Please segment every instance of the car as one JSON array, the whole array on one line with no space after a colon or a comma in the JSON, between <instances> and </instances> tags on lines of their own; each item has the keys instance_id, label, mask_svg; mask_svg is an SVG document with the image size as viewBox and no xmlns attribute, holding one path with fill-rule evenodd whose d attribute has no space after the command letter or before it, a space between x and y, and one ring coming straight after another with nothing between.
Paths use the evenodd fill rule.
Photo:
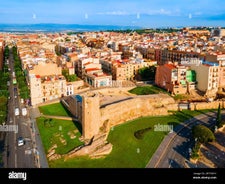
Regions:
<instances>
[{"instance_id":1,"label":"car","mask_svg":"<svg viewBox=\"0 0 225 184\"><path fill-rule=\"evenodd\" d=\"M26 108L22 108L22 115L25 116L27 115L27 109Z\"/></svg>"},{"instance_id":2,"label":"car","mask_svg":"<svg viewBox=\"0 0 225 184\"><path fill-rule=\"evenodd\" d=\"M23 146L25 143L24 139L22 138L24 137L19 137L17 143L18 146Z\"/></svg>"},{"instance_id":3,"label":"car","mask_svg":"<svg viewBox=\"0 0 225 184\"><path fill-rule=\"evenodd\" d=\"M19 114L19 108L15 108L15 116L18 116Z\"/></svg>"}]
</instances>

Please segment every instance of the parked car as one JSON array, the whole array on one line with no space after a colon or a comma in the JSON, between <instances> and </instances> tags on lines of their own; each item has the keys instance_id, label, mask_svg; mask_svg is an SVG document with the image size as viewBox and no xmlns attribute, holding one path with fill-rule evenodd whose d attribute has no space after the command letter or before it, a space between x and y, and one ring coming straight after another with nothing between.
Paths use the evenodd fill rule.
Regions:
<instances>
[{"instance_id":1,"label":"parked car","mask_svg":"<svg viewBox=\"0 0 225 184\"><path fill-rule=\"evenodd\" d=\"M26 143L25 142L23 137L19 137L17 143L18 146L22 146Z\"/></svg>"},{"instance_id":2,"label":"parked car","mask_svg":"<svg viewBox=\"0 0 225 184\"><path fill-rule=\"evenodd\" d=\"M19 108L15 108L15 116L18 116L19 114Z\"/></svg>"},{"instance_id":3,"label":"parked car","mask_svg":"<svg viewBox=\"0 0 225 184\"><path fill-rule=\"evenodd\" d=\"M25 116L27 115L27 109L26 108L22 108L22 115Z\"/></svg>"}]
</instances>

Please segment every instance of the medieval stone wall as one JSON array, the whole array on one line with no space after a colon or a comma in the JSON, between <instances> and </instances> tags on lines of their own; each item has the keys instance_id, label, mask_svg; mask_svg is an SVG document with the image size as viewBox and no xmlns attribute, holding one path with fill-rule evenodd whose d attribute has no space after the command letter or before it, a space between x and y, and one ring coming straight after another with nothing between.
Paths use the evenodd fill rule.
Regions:
<instances>
[{"instance_id":1,"label":"medieval stone wall","mask_svg":"<svg viewBox=\"0 0 225 184\"><path fill-rule=\"evenodd\" d=\"M220 103L221 106L219 107L224 108L225 106L225 102L223 101L215 101L213 102L208 102L210 103L204 102L194 103L190 103L190 110L196 110L211 109L217 109Z\"/></svg>"},{"instance_id":2,"label":"medieval stone wall","mask_svg":"<svg viewBox=\"0 0 225 184\"><path fill-rule=\"evenodd\" d=\"M105 125L104 126L108 127L108 130L111 127L139 117L146 116L168 115L168 110L177 110L178 108L177 104L175 104L175 102L172 98L167 95L163 95L159 94L160 95L148 95L126 100L118 103L112 104L100 109L101 119L100 127L101 126Z\"/></svg>"}]
</instances>

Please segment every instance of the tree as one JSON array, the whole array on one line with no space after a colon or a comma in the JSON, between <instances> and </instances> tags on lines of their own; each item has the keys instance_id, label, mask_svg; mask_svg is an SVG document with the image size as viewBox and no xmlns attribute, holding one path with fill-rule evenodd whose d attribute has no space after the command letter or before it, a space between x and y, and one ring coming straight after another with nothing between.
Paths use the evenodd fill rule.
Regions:
<instances>
[{"instance_id":1,"label":"tree","mask_svg":"<svg viewBox=\"0 0 225 184\"><path fill-rule=\"evenodd\" d=\"M17 78L22 76L23 78L24 74L21 70L17 70L16 73L15 73Z\"/></svg>"},{"instance_id":2,"label":"tree","mask_svg":"<svg viewBox=\"0 0 225 184\"><path fill-rule=\"evenodd\" d=\"M77 80L77 78L76 74L71 74L73 75L68 75L67 78L68 82L73 82Z\"/></svg>"},{"instance_id":3,"label":"tree","mask_svg":"<svg viewBox=\"0 0 225 184\"><path fill-rule=\"evenodd\" d=\"M192 159L196 159L199 158L199 151L201 143L198 141L196 142L195 143L195 144L192 150L191 157Z\"/></svg>"},{"instance_id":4,"label":"tree","mask_svg":"<svg viewBox=\"0 0 225 184\"><path fill-rule=\"evenodd\" d=\"M210 129L203 125L197 125L192 128L192 133L194 138L201 143L205 143L214 141L215 139L215 137L213 133Z\"/></svg>"},{"instance_id":5,"label":"tree","mask_svg":"<svg viewBox=\"0 0 225 184\"><path fill-rule=\"evenodd\" d=\"M7 109L7 98L4 96L0 96L0 111L6 111Z\"/></svg>"},{"instance_id":6,"label":"tree","mask_svg":"<svg viewBox=\"0 0 225 184\"><path fill-rule=\"evenodd\" d=\"M64 69L62 70L62 74L66 79L66 81L71 82L73 82L77 80L77 78L76 74L69 75L69 70L68 69Z\"/></svg>"},{"instance_id":7,"label":"tree","mask_svg":"<svg viewBox=\"0 0 225 184\"><path fill-rule=\"evenodd\" d=\"M62 70L62 74L66 79L67 77L69 74L69 73L68 69L64 69Z\"/></svg>"},{"instance_id":8,"label":"tree","mask_svg":"<svg viewBox=\"0 0 225 184\"><path fill-rule=\"evenodd\" d=\"M154 80L155 79L156 67L154 66L148 66L150 67L146 67L139 69L138 73L139 73L143 81L144 80Z\"/></svg>"},{"instance_id":9,"label":"tree","mask_svg":"<svg viewBox=\"0 0 225 184\"><path fill-rule=\"evenodd\" d=\"M4 53L4 57L8 59L9 57L9 49L8 44L5 48Z\"/></svg>"}]
</instances>

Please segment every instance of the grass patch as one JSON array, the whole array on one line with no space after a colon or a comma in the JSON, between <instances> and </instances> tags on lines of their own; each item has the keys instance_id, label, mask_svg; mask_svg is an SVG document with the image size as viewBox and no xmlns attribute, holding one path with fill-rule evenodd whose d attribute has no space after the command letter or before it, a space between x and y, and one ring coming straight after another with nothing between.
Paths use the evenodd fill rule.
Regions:
<instances>
[{"instance_id":1,"label":"grass patch","mask_svg":"<svg viewBox=\"0 0 225 184\"><path fill-rule=\"evenodd\" d=\"M136 87L128 91L130 92L130 93L138 95L143 95L154 94L163 93L167 93L165 90L155 86L138 86L140 87Z\"/></svg>"},{"instance_id":2,"label":"grass patch","mask_svg":"<svg viewBox=\"0 0 225 184\"><path fill-rule=\"evenodd\" d=\"M134 133L135 132L141 129L145 129L147 127L153 129L155 124L159 123L166 124L167 117L148 117L144 118L138 119L123 124L115 127L111 130L108 137L108 141L113 144L113 149L111 153L104 158L96 159L91 159L87 157L73 158L66 161L66 165L62 158L55 161L51 161L48 166L55 168L60 167L66 167L89 168L144 168L147 163L165 136L164 132L159 132L151 131L140 139L135 138Z\"/></svg>"},{"instance_id":3,"label":"grass patch","mask_svg":"<svg viewBox=\"0 0 225 184\"><path fill-rule=\"evenodd\" d=\"M173 112L173 115L167 116L149 117L145 117L141 118L121 124L112 128L110 132L107 140L113 145L113 149L111 153L104 158L96 159L90 159L88 156L84 157L72 158L65 161L61 159L49 162L49 166L52 168L144 168L147 164L150 159L153 155L163 139L168 132L158 131L154 131L154 125L160 124L161 125L173 125L173 128L180 123L195 116L200 114L209 112L215 110L211 110L193 111L184 110L179 112ZM143 139L137 139L134 135L135 132L146 129L146 126L149 130L152 129L148 133L144 133Z\"/></svg>"},{"instance_id":4,"label":"grass patch","mask_svg":"<svg viewBox=\"0 0 225 184\"><path fill-rule=\"evenodd\" d=\"M71 113L60 103L55 103L53 104L42 106L39 107L40 112L45 115L51 115L55 116L53 115L62 116L71 116Z\"/></svg>"},{"instance_id":5,"label":"grass patch","mask_svg":"<svg viewBox=\"0 0 225 184\"><path fill-rule=\"evenodd\" d=\"M55 144L57 145L56 152L56 153L60 154L64 154L76 147L83 144L79 139L80 135L81 137L81 133L79 130L80 128L77 122L66 120L52 119L50 122L48 118L40 117L41 118L37 118L37 123L42 141L42 142L44 146L46 154L50 148Z\"/></svg>"},{"instance_id":6,"label":"grass patch","mask_svg":"<svg viewBox=\"0 0 225 184\"><path fill-rule=\"evenodd\" d=\"M182 94L177 94L173 97L175 101L176 100L188 100L190 97L188 95Z\"/></svg>"}]
</instances>

